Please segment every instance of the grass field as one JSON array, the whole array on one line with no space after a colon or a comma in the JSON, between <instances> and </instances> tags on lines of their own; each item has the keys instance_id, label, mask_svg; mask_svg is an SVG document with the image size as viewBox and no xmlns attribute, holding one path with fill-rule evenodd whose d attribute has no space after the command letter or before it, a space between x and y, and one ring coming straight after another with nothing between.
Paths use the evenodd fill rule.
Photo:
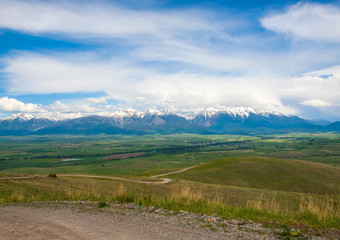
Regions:
<instances>
[{"instance_id":1,"label":"grass field","mask_svg":"<svg viewBox=\"0 0 340 240\"><path fill-rule=\"evenodd\" d=\"M228 218L239 218L259 221L269 224L288 224L309 229L316 228L321 229L340 228L340 135L331 133L323 134L294 133L283 135L250 136L234 135L202 135L182 134L178 135L118 136L97 135L93 136L46 136L0 137L0 176L37 174L41 176L33 179L9 180L0 180L0 203L40 201L75 200L134 202L135 204L150 205L176 210L183 210L217 215ZM121 176L129 178L147 179L151 176L184 168L192 165L200 165L187 171L169 176L175 180L171 184L151 185L114 180L70 177L47 178L48 173L65 174L85 174L115 176Z\"/></svg>"},{"instance_id":2,"label":"grass field","mask_svg":"<svg viewBox=\"0 0 340 240\"><path fill-rule=\"evenodd\" d=\"M263 157L234 157L218 159L208 162L184 172L171 175L172 178L200 182L215 184L253 188L273 190L279 191L335 195L340 194L340 173L339 168L322 164L298 160Z\"/></svg>"}]
</instances>

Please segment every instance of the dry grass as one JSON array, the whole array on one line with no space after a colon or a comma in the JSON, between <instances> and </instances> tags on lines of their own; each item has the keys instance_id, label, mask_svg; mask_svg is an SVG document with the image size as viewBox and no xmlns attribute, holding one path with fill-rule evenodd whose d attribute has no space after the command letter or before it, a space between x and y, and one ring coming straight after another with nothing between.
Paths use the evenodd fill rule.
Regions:
<instances>
[{"instance_id":1,"label":"dry grass","mask_svg":"<svg viewBox=\"0 0 340 240\"><path fill-rule=\"evenodd\" d=\"M171 199L181 199L192 200L196 200L205 199L204 192L200 189L192 189L187 185L177 189L173 189L173 190L170 196Z\"/></svg>"},{"instance_id":2,"label":"dry grass","mask_svg":"<svg viewBox=\"0 0 340 240\"><path fill-rule=\"evenodd\" d=\"M340 220L340 197L338 196L327 196L323 198L319 198L311 195L303 195L300 200L299 207L299 213L303 214L304 215L314 215L320 221L327 221L327 219L329 219L333 221Z\"/></svg>"},{"instance_id":3,"label":"dry grass","mask_svg":"<svg viewBox=\"0 0 340 240\"><path fill-rule=\"evenodd\" d=\"M280 213L282 211L282 207L278 200L276 199L276 195L272 196L268 199L268 197L264 197L264 194L261 194L259 198L255 199L251 199L247 200L247 202L246 206L257 210L266 210L270 212L276 213Z\"/></svg>"},{"instance_id":4,"label":"dry grass","mask_svg":"<svg viewBox=\"0 0 340 240\"><path fill-rule=\"evenodd\" d=\"M69 178L48 178L2 181L0 191L0 203L46 201L66 200L75 201L94 201L131 202L140 205L152 205L157 207L175 210L182 210L207 214L214 214L227 218L240 218L280 224L302 224L324 228L340 228L340 196L327 196L307 194L277 192L273 191L252 189L179 181L164 185L151 185L111 180Z\"/></svg>"},{"instance_id":5,"label":"dry grass","mask_svg":"<svg viewBox=\"0 0 340 240\"><path fill-rule=\"evenodd\" d=\"M124 185L121 183L120 183L116 191L115 195L116 197L120 197L124 196L125 192L126 193Z\"/></svg>"}]
</instances>

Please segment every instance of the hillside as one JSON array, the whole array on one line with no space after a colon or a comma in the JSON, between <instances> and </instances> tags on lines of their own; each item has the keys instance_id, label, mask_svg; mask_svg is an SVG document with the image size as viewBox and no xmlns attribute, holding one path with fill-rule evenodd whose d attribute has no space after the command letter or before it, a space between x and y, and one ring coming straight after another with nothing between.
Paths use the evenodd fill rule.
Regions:
<instances>
[{"instance_id":1,"label":"hillside","mask_svg":"<svg viewBox=\"0 0 340 240\"><path fill-rule=\"evenodd\" d=\"M326 126L327 130L332 131L340 131L340 121L336 121L336 122L330 124Z\"/></svg>"},{"instance_id":2,"label":"hillside","mask_svg":"<svg viewBox=\"0 0 340 240\"><path fill-rule=\"evenodd\" d=\"M330 166L322 164L314 163L298 160L261 157L233 157L229 158L224 158L205 163L197 167L182 173L171 175L172 178L186 180L208 183L253 188L293 192L324 194L338 194L340 191L340 168Z\"/></svg>"}]
</instances>

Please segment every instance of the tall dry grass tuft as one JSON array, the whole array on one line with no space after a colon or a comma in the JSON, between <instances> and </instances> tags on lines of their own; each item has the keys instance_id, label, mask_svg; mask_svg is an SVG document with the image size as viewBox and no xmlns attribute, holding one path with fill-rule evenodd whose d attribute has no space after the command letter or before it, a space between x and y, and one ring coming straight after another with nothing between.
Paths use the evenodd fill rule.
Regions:
<instances>
[{"instance_id":1,"label":"tall dry grass tuft","mask_svg":"<svg viewBox=\"0 0 340 240\"><path fill-rule=\"evenodd\" d=\"M90 190L92 191L87 192L83 190L69 188L65 191L66 197L67 199L75 201L84 200L93 200L93 201L97 200L101 198L101 194L100 194L93 189Z\"/></svg>"},{"instance_id":2,"label":"tall dry grass tuft","mask_svg":"<svg viewBox=\"0 0 340 240\"><path fill-rule=\"evenodd\" d=\"M257 210L266 210L275 213L280 213L281 211L281 207L278 201L277 200L275 195L270 198L265 198L263 194L261 194L258 199L251 199L247 200L247 202L246 206L250 208L253 208Z\"/></svg>"},{"instance_id":3,"label":"tall dry grass tuft","mask_svg":"<svg viewBox=\"0 0 340 240\"><path fill-rule=\"evenodd\" d=\"M171 199L182 199L193 200L197 200L204 199L204 194L203 190L199 189L193 189L188 186L184 186L184 187L178 189L174 189L171 195Z\"/></svg>"},{"instance_id":4,"label":"tall dry grass tuft","mask_svg":"<svg viewBox=\"0 0 340 240\"><path fill-rule=\"evenodd\" d=\"M115 195L117 196L115 197L120 197L124 196L125 192L125 188L123 184L121 183L120 183L117 189Z\"/></svg>"},{"instance_id":5,"label":"tall dry grass tuft","mask_svg":"<svg viewBox=\"0 0 340 240\"><path fill-rule=\"evenodd\" d=\"M19 202L23 201L24 197L24 194L23 193L18 191L19 192L14 192L7 197L7 199L4 199L0 201L1 203L10 202Z\"/></svg>"},{"instance_id":6,"label":"tall dry grass tuft","mask_svg":"<svg viewBox=\"0 0 340 240\"><path fill-rule=\"evenodd\" d=\"M321 198L310 195L306 196L301 196L299 206L299 212L303 214L309 213L313 214L319 218L319 220L328 219L339 218L340 214L340 198L336 196L329 196L323 197Z\"/></svg>"}]
</instances>

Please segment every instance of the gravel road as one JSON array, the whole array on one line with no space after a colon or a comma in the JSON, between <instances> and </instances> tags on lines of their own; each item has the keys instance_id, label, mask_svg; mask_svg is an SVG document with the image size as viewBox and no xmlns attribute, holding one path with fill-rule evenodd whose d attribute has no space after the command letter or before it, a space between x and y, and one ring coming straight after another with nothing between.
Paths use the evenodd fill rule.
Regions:
<instances>
[{"instance_id":1,"label":"gravel road","mask_svg":"<svg viewBox=\"0 0 340 240\"><path fill-rule=\"evenodd\" d=\"M177 214L173 215L165 214L156 210L142 210L134 206L116 204L104 209L99 209L97 205L73 203L55 204L57 203L35 203L33 204L0 206L0 235L2 240L34 239L35 240L51 239L84 240L100 240L104 239L121 240L173 240L184 240L241 239L276 239L276 237L270 233L258 233L254 231L247 231L240 229L236 226L231 228L212 228L210 223L208 224L188 216L188 214Z\"/></svg>"}]
</instances>

